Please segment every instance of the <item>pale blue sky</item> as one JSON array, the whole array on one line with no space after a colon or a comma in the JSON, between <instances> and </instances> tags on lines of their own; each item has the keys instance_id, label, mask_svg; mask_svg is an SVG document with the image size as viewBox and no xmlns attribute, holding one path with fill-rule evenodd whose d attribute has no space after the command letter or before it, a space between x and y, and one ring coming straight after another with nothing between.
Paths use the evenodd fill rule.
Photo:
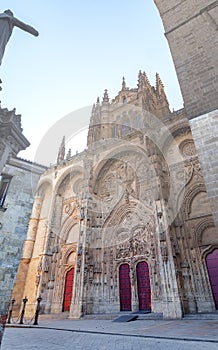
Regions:
<instances>
[{"instance_id":1,"label":"pale blue sky","mask_svg":"<svg viewBox=\"0 0 218 350\"><path fill-rule=\"evenodd\" d=\"M109 89L109 97L113 98L120 89L123 74L129 87L136 87L138 70L145 70L151 83L155 85L155 73L159 72L165 87L171 108L178 109L183 106L180 91L167 42L164 36L164 30L157 10L152 0L137 0L133 1L119 0L104 1L96 0L58 0L39 0L35 1L27 0L2 0L0 4L0 12L10 8L16 17L36 28L40 34L37 38L15 28L5 53L0 71L0 76L3 81L3 90L1 94L2 107L12 108L16 107L17 113L22 114L22 124L25 135L33 145L21 156L28 159L33 159L36 148L42 137L53 124L69 113L76 110L93 104L98 96L102 97L105 88Z\"/></svg>"}]
</instances>

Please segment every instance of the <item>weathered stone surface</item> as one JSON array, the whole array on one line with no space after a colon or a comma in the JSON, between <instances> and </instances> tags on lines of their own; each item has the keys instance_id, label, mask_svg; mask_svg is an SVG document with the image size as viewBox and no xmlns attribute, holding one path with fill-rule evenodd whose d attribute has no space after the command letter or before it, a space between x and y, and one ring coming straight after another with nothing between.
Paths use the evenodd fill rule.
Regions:
<instances>
[{"instance_id":1,"label":"weathered stone surface","mask_svg":"<svg viewBox=\"0 0 218 350\"><path fill-rule=\"evenodd\" d=\"M185 1L175 0L154 0L159 10L164 26L168 42L171 50L187 113L189 118L192 118L209 112L218 109L218 33L218 2L213 0L201 0L197 1L189 0Z\"/></svg>"},{"instance_id":2,"label":"weathered stone surface","mask_svg":"<svg viewBox=\"0 0 218 350\"><path fill-rule=\"evenodd\" d=\"M85 314L102 313L116 313L122 310L121 296L123 289L129 288L129 311L137 311L141 308L140 279L139 265L145 267L149 273L146 292L147 298L143 308L148 308L157 313L163 313L164 318L181 318L183 314L215 310L215 305L208 278L206 256L216 248L218 240L208 195L188 119L184 110L171 113L168 107L162 84L158 76L159 92L149 85L145 74L139 73L139 83L136 89L128 89L123 79L122 89L111 103L106 90L101 104L99 100L93 107L88 136L88 148L81 154L65 159L58 157L58 164L46 171L41 177L39 182L13 294L19 305L24 295L28 296L27 314L30 318L34 313L36 297L40 294L42 298L42 311L46 313L57 313L70 309L70 318L78 318ZM121 275L121 266L127 267L126 283L122 290ZM74 280L68 280L68 273L74 273ZM160 104L158 101L160 91L162 96ZM70 301L66 301L70 293ZM66 146L62 143L61 150Z\"/></svg>"},{"instance_id":3,"label":"weathered stone surface","mask_svg":"<svg viewBox=\"0 0 218 350\"><path fill-rule=\"evenodd\" d=\"M32 208L34 193L40 175L46 168L18 158L10 158L3 170L2 174L11 176L12 177L3 206L6 210L0 211L0 220L1 226L0 231L1 235L0 242L0 295L1 312L2 314L7 313L8 306L14 282L22 251L22 248Z\"/></svg>"},{"instance_id":4,"label":"weathered stone surface","mask_svg":"<svg viewBox=\"0 0 218 350\"><path fill-rule=\"evenodd\" d=\"M208 196L210 200L210 203L217 229L218 227L218 110L208 113L190 121L192 132L198 152L199 159L202 165L202 169L204 176L207 189Z\"/></svg>"}]
</instances>

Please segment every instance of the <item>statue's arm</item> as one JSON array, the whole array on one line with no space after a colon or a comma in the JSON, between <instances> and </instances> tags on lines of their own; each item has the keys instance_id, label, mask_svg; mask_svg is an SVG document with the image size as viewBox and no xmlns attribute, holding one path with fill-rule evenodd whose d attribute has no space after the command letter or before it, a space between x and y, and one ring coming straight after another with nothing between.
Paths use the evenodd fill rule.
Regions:
<instances>
[{"instance_id":1,"label":"statue's arm","mask_svg":"<svg viewBox=\"0 0 218 350\"><path fill-rule=\"evenodd\" d=\"M13 25L18 27L23 30L35 36L38 36L39 34L37 30L36 30L32 27L26 24L14 17L13 18Z\"/></svg>"}]
</instances>

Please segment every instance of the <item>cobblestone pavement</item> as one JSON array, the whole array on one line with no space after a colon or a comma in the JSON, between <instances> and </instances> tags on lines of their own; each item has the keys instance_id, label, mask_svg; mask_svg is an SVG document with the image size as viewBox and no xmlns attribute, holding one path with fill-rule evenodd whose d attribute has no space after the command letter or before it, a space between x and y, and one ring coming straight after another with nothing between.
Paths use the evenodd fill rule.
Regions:
<instances>
[{"instance_id":1,"label":"cobblestone pavement","mask_svg":"<svg viewBox=\"0 0 218 350\"><path fill-rule=\"evenodd\" d=\"M37 349L42 350L47 350L51 348L53 350L72 349L77 350L106 350L108 349L113 350L147 349L164 350L170 347L174 350L185 350L189 349L208 350L218 349L218 321L214 320L197 320L157 321L139 320L127 323L116 323L109 320L50 320L42 319L38 327L7 327L3 339L1 350L33 350Z\"/></svg>"}]
</instances>

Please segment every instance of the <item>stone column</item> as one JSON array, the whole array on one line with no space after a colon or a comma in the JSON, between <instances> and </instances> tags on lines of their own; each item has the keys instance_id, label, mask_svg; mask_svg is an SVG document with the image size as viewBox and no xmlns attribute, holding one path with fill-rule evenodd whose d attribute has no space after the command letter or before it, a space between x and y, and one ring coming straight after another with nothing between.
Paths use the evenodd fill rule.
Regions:
<instances>
[{"instance_id":1,"label":"stone column","mask_svg":"<svg viewBox=\"0 0 218 350\"><path fill-rule=\"evenodd\" d=\"M169 229L167 221L167 204L162 200L156 201L158 217L158 229L159 231L157 235L158 243L160 270L161 279L162 287L162 297L163 317L165 318L182 319L182 310L178 287L177 283L175 266L171 244Z\"/></svg>"},{"instance_id":2,"label":"stone column","mask_svg":"<svg viewBox=\"0 0 218 350\"><path fill-rule=\"evenodd\" d=\"M14 308L14 315L18 315L20 311L19 309L22 305L22 299L24 296L25 291L24 290L26 286L28 272L33 251L35 242L40 214L43 198L39 196L36 196L35 199L32 210L31 218L30 219L26 238L23 248L22 255L18 269L16 280L13 290L13 296L16 301L16 305L20 306Z\"/></svg>"},{"instance_id":3,"label":"stone column","mask_svg":"<svg viewBox=\"0 0 218 350\"><path fill-rule=\"evenodd\" d=\"M26 259L30 260L32 256L34 245L36 237L37 231L40 215L43 198L39 196L36 196L34 202L32 211L32 215L31 215L28 228L26 240L24 241L24 245L23 250L22 259Z\"/></svg>"}]
</instances>

